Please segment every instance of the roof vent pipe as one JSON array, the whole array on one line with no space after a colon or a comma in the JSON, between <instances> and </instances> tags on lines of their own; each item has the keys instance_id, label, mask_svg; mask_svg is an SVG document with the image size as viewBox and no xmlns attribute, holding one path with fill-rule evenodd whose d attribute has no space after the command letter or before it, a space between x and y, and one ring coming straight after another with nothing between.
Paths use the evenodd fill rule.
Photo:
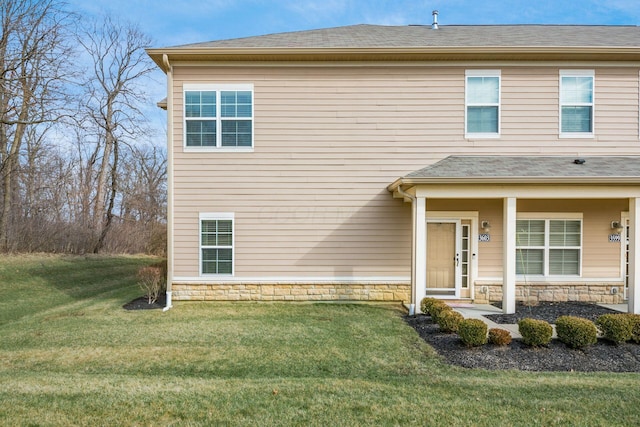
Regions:
<instances>
[{"instance_id":1,"label":"roof vent pipe","mask_svg":"<svg viewBox=\"0 0 640 427\"><path fill-rule=\"evenodd\" d=\"M439 29L438 22L438 12L439 11L435 10L432 12L433 18L433 22L431 28L435 30Z\"/></svg>"}]
</instances>

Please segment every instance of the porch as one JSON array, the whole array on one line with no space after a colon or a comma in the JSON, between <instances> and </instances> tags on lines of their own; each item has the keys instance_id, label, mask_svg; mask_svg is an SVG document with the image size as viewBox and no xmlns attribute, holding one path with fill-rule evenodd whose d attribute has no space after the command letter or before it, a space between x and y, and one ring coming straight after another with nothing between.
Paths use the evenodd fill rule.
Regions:
<instances>
[{"instance_id":1,"label":"porch","mask_svg":"<svg viewBox=\"0 0 640 427\"><path fill-rule=\"evenodd\" d=\"M388 187L394 196L412 204L412 290L410 311L414 312L424 296L487 302L500 298L504 313L514 313L517 300L555 300L619 303L628 301L628 312L640 313L640 292L635 292L635 283L640 283L640 269L635 268L640 259L636 244L640 240L637 224L640 207L640 157L588 157L577 159L570 157L452 156L399 179Z\"/></svg>"}]
</instances>

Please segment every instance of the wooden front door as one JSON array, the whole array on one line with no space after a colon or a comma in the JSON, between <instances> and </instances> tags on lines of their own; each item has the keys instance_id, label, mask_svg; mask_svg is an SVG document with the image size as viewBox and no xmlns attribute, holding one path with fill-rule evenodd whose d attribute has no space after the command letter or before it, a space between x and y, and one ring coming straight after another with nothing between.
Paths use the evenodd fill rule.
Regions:
<instances>
[{"instance_id":1,"label":"wooden front door","mask_svg":"<svg viewBox=\"0 0 640 427\"><path fill-rule=\"evenodd\" d=\"M456 298L460 296L461 270L460 234L461 226L460 221L454 220L449 221L428 221L427 226L427 296L434 296L451 297Z\"/></svg>"}]
</instances>

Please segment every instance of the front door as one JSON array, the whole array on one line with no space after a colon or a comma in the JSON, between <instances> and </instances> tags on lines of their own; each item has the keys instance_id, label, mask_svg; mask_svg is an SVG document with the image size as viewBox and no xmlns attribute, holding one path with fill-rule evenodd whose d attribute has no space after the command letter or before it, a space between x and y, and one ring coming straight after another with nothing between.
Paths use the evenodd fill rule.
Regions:
<instances>
[{"instance_id":1,"label":"front door","mask_svg":"<svg viewBox=\"0 0 640 427\"><path fill-rule=\"evenodd\" d=\"M427 296L456 298L460 298L460 293L462 278L462 271L461 234L462 227L460 220L428 220L427 225L427 279L426 290Z\"/></svg>"}]
</instances>

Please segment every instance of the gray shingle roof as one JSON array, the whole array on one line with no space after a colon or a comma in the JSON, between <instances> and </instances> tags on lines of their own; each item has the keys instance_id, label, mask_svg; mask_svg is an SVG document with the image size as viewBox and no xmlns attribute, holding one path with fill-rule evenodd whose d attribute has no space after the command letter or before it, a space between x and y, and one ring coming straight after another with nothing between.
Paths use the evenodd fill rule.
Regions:
<instances>
[{"instance_id":1,"label":"gray shingle roof","mask_svg":"<svg viewBox=\"0 0 640 427\"><path fill-rule=\"evenodd\" d=\"M640 178L640 156L590 156L586 157L552 156L450 156L434 164L408 174L403 178L416 179L477 178L515 179L522 178L556 178L560 179L571 178Z\"/></svg>"},{"instance_id":2,"label":"gray shingle roof","mask_svg":"<svg viewBox=\"0 0 640 427\"><path fill-rule=\"evenodd\" d=\"M640 26L591 26L569 25L493 25L479 26L441 25L437 31L428 26L386 26L365 24L349 26L284 33L216 41L178 46L186 48L358 48L413 47L575 47L640 47Z\"/></svg>"}]
</instances>

